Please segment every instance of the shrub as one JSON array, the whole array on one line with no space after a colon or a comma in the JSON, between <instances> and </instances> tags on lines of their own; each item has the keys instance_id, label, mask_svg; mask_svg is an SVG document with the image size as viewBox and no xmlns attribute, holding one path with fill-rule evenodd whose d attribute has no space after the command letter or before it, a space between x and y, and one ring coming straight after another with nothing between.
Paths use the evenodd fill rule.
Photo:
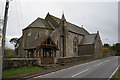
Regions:
<instances>
[{"instance_id":1,"label":"shrub","mask_svg":"<svg viewBox=\"0 0 120 80\"><path fill-rule=\"evenodd\" d=\"M9 48L6 48L5 51L4 57L7 58L15 57L14 50Z\"/></svg>"},{"instance_id":2,"label":"shrub","mask_svg":"<svg viewBox=\"0 0 120 80\"><path fill-rule=\"evenodd\" d=\"M103 48L103 53L110 53L110 52L109 48Z\"/></svg>"}]
</instances>

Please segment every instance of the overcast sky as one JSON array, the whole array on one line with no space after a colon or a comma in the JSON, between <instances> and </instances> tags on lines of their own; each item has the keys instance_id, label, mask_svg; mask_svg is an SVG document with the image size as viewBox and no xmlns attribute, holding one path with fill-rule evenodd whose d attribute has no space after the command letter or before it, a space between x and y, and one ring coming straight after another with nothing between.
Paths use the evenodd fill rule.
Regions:
<instances>
[{"instance_id":1,"label":"overcast sky","mask_svg":"<svg viewBox=\"0 0 120 80\"><path fill-rule=\"evenodd\" d=\"M70 22L79 26L84 25L84 27L87 31L91 33L95 33L99 30L100 34L103 44L106 43L113 44L117 42L118 42L118 3L117 1L119 0L92 0L88 2L88 0L68 0L70 1L66 0L66 2L63 2L63 0L59 1L51 0L51 2L46 0L43 1L39 0L14 0L10 2L10 4L8 17L7 36L7 41L10 39L14 37L18 37L19 38L22 34L22 29L24 29L26 27L33 21L38 17L45 18L46 14L49 12L50 14L55 16L61 18L63 12L64 12L66 20L69 22ZM5 0L0 0L0 10L2 10L2 12L0 12L0 17L3 18L5 2ZM7 46L11 48L13 48L13 46L9 43L7 42Z\"/></svg>"}]
</instances>

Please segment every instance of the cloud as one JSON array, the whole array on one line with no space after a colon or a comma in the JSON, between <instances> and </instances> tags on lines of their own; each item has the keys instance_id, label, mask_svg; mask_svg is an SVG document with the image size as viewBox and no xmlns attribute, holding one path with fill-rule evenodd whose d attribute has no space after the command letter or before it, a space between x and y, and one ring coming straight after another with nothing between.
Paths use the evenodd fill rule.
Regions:
<instances>
[{"instance_id":1,"label":"cloud","mask_svg":"<svg viewBox=\"0 0 120 80\"><path fill-rule=\"evenodd\" d=\"M34 0L36 1L32 0L21 0L21 2L118 2L120 0Z\"/></svg>"},{"instance_id":2,"label":"cloud","mask_svg":"<svg viewBox=\"0 0 120 80\"><path fill-rule=\"evenodd\" d=\"M20 37L22 34L22 29L26 27L33 21L38 17L44 18L46 16L47 12L51 12L49 13L57 17L61 18L62 12L64 11L65 16L66 20L70 22L79 26L84 25L84 28L90 32L90 33L94 33L98 31L99 31L103 42L111 44L116 43L118 40L118 18L117 20L118 14L118 9L117 2L102 2L103 0L99 0L100 2L70 2L74 0L72 0L69 2L61 2L52 0L54 1L52 2L42 2L39 0L22 0L16 1L17 0L10 2L9 14L8 21L7 31L7 35L9 38L9 39L13 37ZM73 1L77 1L79 0L75 0ZM105 1L109 1L107 0L105 0ZM43 0L46 1L48 0ZM84 0L86 1L88 0ZM107 39L109 40L106 40Z\"/></svg>"}]
</instances>

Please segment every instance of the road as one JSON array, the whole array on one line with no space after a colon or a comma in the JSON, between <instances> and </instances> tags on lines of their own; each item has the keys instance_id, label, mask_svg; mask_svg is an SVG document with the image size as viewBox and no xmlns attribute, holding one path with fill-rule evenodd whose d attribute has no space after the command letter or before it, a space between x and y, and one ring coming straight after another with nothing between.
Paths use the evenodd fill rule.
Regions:
<instances>
[{"instance_id":1,"label":"road","mask_svg":"<svg viewBox=\"0 0 120 80\"><path fill-rule=\"evenodd\" d=\"M108 78L112 77L113 74L120 63L120 57L115 56L111 57L105 58L90 62L82 64L75 66L69 68L54 72L40 76L35 77L32 79L30 80L33 80L37 78Z\"/></svg>"}]
</instances>

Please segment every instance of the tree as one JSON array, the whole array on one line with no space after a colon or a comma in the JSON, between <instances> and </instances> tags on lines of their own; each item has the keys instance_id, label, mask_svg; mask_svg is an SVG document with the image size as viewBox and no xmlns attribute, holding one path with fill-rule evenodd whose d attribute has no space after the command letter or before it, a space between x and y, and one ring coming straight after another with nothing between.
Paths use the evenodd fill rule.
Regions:
<instances>
[{"instance_id":1,"label":"tree","mask_svg":"<svg viewBox=\"0 0 120 80\"><path fill-rule=\"evenodd\" d=\"M104 44L104 48L105 47L109 48L111 46L108 44Z\"/></svg>"},{"instance_id":2,"label":"tree","mask_svg":"<svg viewBox=\"0 0 120 80\"><path fill-rule=\"evenodd\" d=\"M15 57L14 50L9 48L7 48L5 49L5 53L4 57L6 58L10 58Z\"/></svg>"},{"instance_id":3,"label":"tree","mask_svg":"<svg viewBox=\"0 0 120 80\"><path fill-rule=\"evenodd\" d=\"M110 53L110 52L109 48L103 48L103 53Z\"/></svg>"},{"instance_id":4,"label":"tree","mask_svg":"<svg viewBox=\"0 0 120 80\"><path fill-rule=\"evenodd\" d=\"M118 43L114 44L111 48L112 48L112 50L116 51L116 55L119 55L120 57L120 43Z\"/></svg>"},{"instance_id":5,"label":"tree","mask_svg":"<svg viewBox=\"0 0 120 80\"><path fill-rule=\"evenodd\" d=\"M20 44L19 38L12 38L10 41L10 43L14 45L15 49L15 54L18 55L18 48Z\"/></svg>"}]
</instances>

